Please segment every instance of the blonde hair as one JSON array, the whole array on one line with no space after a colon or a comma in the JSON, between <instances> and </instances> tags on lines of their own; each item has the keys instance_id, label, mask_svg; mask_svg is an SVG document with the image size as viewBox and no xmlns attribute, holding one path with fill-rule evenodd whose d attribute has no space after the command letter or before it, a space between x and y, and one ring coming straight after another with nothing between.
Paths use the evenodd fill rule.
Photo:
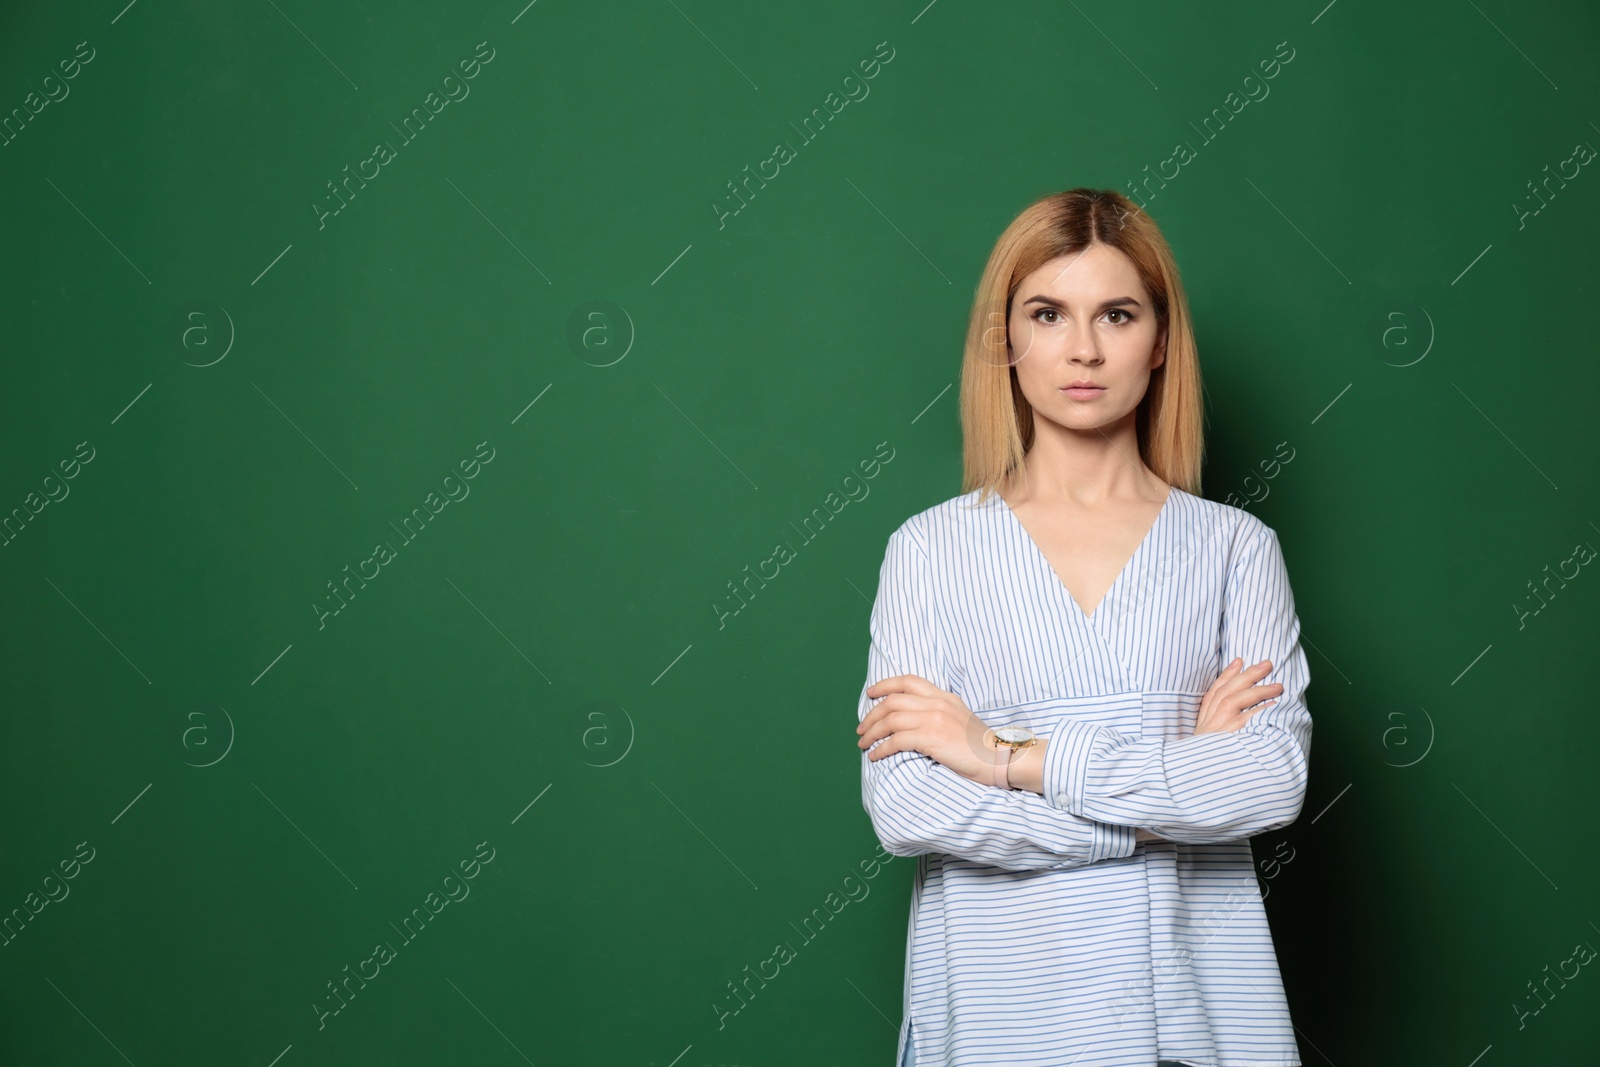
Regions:
<instances>
[{"instance_id":1,"label":"blonde hair","mask_svg":"<svg viewBox=\"0 0 1600 1067\"><path fill-rule=\"evenodd\" d=\"M1021 391L1007 353L1010 303L1022 280L1051 259L1079 253L1096 242L1127 254L1152 300L1159 325L1165 328L1165 360L1153 372L1135 419L1142 462L1167 483L1199 496L1203 445L1203 400L1196 342L1176 262L1156 223L1129 199L1115 191L1077 188L1043 197L1026 207L999 236L976 290L967 333L961 377L960 413L963 436L963 494L980 488L983 503L1022 462L1034 439L1033 409Z\"/></svg>"}]
</instances>

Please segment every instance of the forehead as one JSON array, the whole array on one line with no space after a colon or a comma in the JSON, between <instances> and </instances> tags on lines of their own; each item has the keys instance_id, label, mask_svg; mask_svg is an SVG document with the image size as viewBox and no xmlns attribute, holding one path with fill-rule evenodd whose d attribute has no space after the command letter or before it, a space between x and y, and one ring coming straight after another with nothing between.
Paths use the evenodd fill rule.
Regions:
<instances>
[{"instance_id":1,"label":"forehead","mask_svg":"<svg viewBox=\"0 0 1600 1067\"><path fill-rule=\"evenodd\" d=\"M1144 300L1147 295L1136 268L1128 256L1116 248L1096 243L1082 251L1054 258L1023 278L1015 295L1020 300L1036 295L1048 295L1065 303L1098 301L1119 296L1132 296Z\"/></svg>"}]
</instances>

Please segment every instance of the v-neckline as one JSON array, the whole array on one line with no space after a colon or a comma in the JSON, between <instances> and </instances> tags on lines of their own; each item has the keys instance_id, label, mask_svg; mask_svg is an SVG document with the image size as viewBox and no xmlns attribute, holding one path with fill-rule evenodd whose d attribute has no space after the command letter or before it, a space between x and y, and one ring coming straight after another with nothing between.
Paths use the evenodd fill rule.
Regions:
<instances>
[{"instance_id":1,"label":"v-neckline","mask_svg":"<svg viewBox=\"0 0 1600 1067\"><path fill-rule=\"evenodd\" d=\"M1102 608L1111 597L1153 536L1167 512L1178 487L1169 484L1169 489L1155 517L1132 553L1124 563L1091 612L1085 612L1065 582L1055 570L1046 555L1011 507L997 491L992 495L1029 548L1038 564L1071 607L1084 622L1092 625Z\"/></svg>"}]
</instances>

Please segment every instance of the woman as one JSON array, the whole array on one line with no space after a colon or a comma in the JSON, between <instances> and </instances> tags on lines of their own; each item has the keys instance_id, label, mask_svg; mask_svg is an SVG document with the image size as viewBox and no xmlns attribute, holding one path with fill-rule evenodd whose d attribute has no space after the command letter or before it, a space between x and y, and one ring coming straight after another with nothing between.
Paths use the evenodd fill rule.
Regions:
<instances>
[{"instance_id":1,"label":"woman","mask_svg":"<svg viewBox=\"0 0 1600 1067\"><path fill-rule=\"evenodd\" d=\"M901 1064L1142 1067L1169 1060L1206 1066L1300 1064L1248 838L1292 823L1305 799L1311 724L1304 700L1309 673L1277 535L1248 512L1199 497L1203 406L1196 348L1176 263L1154 222L1119 193L1076 188L1032 203L1000 236L979 286L967 337L961 388L965 493L910 517L889 539L870 625L869 673L859 707L864 803L882 845L897 856L918 856L908 944Z\"/></svg>"}]
</instances>

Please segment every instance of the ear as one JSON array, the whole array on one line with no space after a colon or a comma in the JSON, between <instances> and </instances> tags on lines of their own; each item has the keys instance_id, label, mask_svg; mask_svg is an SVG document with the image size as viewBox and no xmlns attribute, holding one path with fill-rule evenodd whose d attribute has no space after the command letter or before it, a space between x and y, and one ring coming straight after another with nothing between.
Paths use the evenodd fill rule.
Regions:
<instances>
[{"instance_id":1,"label":"ear","mask_svg":"<svg viewBox=\"0 0 1600 1067\"><path fill-rule=\"evenodd\" d=\"M1153 371L1165 363L1166 348L1166 332L1164 327L1156 339L1152 353L1152 361L1149 368Z\"/></svg>"}]
</instances>

